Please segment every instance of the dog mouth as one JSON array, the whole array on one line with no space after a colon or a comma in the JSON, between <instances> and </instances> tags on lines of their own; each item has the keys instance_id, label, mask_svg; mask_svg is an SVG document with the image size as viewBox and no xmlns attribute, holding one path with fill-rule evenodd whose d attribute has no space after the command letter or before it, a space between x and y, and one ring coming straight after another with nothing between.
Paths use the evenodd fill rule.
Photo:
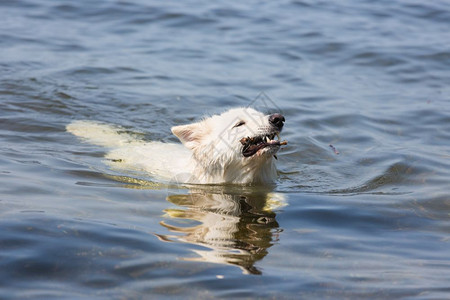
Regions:
<instances>
[{"instance_id":1,"label":"dog mouth","mask_svg":"<svg viewBox=\"0 0 450 300\"><path fill-rule=\"evenodd\" d=\"M243 146L242 153L244 157L250 157L257 153L258 151L267 147L279 147L282 145L287 145L287 141L280 141L279 133L270 133L272 134L263 135L252 137L243 137L240 141ZM277 138L275 141L275 136Z\"/></svg>"}]
</instances>

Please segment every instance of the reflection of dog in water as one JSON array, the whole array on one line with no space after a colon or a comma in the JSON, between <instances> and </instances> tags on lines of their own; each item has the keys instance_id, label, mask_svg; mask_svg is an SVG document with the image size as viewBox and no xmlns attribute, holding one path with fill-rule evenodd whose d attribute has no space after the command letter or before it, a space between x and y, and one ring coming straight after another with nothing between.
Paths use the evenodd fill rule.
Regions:
<instances>
[{"instance_id":1,"label":"reflection of dog in water","mask_svg":"<svg viewBox=\"0 0 450 300\"><path fill-rule=\"evenodd\" d=\"M173 180L177 182L202 184L223 183L247 184L254 183L269 183L274 181L277 174L274 162L274 158L281 145L285 145L288 142L279 140L279 134L283 127L285 119L280 113L265 115L251 108L237 108L192 124L176 126L172 128L173 134L178 137L185 147L179 144L156 142L145 142L119 128L90 121L75 121L67 126L68 131L94 144L112 148L106 157L111 165L119 169L144 171L164 180Z\"/></svg>"},{"instance_id":2,"label":"reflection of dog in water","mask_svg":"<svg viewBox=\"0 0 450 300\"><path fill-rule=\"evenodd\" d=\"M268 254L268 249L278 240L279 226L271 209L273 207L279 207L284 205L282 195L278 194L252 191L243 195L241 191L228 191L224 194L223 187L221 191L192 190L189 194L168 196L167 200L182 208L165 210L166 216L171 219L170 222L161 222L161 224L174 234L170 235L156 235L164 241L187 243L205 247L205 250L192 250L199 256L195 258L183 258L184 260L236 265L240 267L246 274L262 274L254 265ZM191 226L186 226L186 220L195 221ZM172 224L180 221L178 225Z\"/></svg>"}]
</instances>

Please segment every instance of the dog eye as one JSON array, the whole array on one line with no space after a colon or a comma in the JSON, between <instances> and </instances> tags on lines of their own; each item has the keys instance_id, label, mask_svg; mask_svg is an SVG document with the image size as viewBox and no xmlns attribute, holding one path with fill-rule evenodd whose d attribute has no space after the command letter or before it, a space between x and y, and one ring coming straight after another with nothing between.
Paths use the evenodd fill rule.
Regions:
<instances>
[{"instance_id":1,"label":"dog eye","mask_svg":"<svg viewBox=\"0 0 450 300\"><path fill-rule=\"evenodd\" d=\"M238 127L244 125L245 123L245 121L240 121L236 123L233 127L234 129L234 127Z\"/></svg>"}]
</instances>

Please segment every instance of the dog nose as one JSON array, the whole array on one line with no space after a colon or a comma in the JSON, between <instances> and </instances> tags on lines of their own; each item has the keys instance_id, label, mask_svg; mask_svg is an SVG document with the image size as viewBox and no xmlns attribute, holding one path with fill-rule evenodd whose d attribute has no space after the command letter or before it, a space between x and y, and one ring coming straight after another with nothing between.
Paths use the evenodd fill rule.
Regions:
<instances>
[{"instance_id":1,"label":"dog nose","mask_svg":"<svg viewBox=\"0 0 450 300\"><path fill-rule=\"evenodd\" d=\"M280 130L281 130L284 124L285 120L284 116L278 113L276 113L269 116L269 121L272 125L276 127Z\"/></svg>"}]
</instances>

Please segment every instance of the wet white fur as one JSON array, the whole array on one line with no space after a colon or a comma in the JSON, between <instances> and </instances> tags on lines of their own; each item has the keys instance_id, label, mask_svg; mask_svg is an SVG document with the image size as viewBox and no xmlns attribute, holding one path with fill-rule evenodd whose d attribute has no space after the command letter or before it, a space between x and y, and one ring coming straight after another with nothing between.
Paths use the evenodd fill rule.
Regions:
<instances>
[{"instance_id":1,"label":"wet white fur","mask_svg":"<svg viewBox=\"0 0 450 300\"><path fill-rule=\"evenodd\" d=\"M268 133L272 130L267 116L251 108L238 108L230 110L219 115L215 115L193 124L176 126L172 128L173 134L177 136L184 145L172 143L154 142L147 142L126 133L120 132L121 128L92 121L75 121L67 126L67 131L93 144L110 148L112 149L106 156L107 162L116 168L146 172L161 180L201 184L226 183L244 184L257 183L270 183L276 179L277 173L272 155L277 151L279 147L272 147L263 149L251 157L243 157L240 138ZM239 121L244 121L245 125L234 127Z\"/></svg>"}]
</instances>

